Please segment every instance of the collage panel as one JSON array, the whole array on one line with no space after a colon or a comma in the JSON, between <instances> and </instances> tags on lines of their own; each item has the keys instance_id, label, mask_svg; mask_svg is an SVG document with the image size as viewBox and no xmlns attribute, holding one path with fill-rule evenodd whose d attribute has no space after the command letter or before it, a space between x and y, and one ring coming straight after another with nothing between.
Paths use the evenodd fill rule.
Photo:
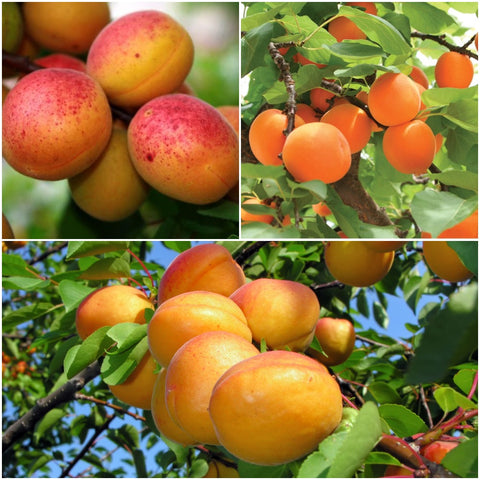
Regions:
<instances>
[{"instance_id":1,"label":"collage panel","mask_svg":"<svg viewBox=\"0 0 480 480\"><path fill-rule=\"evenodd\" d=\"M239 8L236 2L2 2L3 34L2 194L3 212L17 238L46 239L238 238L239 102Z\"/></svg>"},{"instance_id":2,"label":"collage panel","mask_svg":"<svg viewBox=\"0 0 480 480\"><path fill-rule=\"evenodd\" d=\"M2 478L114 477L118 478L191 477L304 478L449 477L478 477L478 291L477 241L266 241L74 241L4 243L2 259L2 405L3 443Z\"/></svg>"},{"instance_id":3,"label":"collage panel","mask_svg":"<svg viewBox=\"0 0 480 480\"><path fill-rule=\"evenodd\" d=\"M242 238L426 238L478 238L478 3L370 2L290 2L284 3L242 2L241 86L242 138L241 198Z\"/></svg>"}]
</instances>

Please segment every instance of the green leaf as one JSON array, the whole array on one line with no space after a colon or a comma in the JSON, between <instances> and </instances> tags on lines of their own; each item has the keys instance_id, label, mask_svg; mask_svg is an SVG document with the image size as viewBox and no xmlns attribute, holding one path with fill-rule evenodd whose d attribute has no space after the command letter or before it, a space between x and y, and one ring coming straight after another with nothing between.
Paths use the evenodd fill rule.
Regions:
<instances>
[{"instance_id":1,"label":"green leaf","mask_svg":"<svg viewBox=\"0 0 480 480\"><path fill-rule=\"evenodd\" d=\"M387 328L389 323L389 317L387 312L385 308L382 304L377 301L376 300L373 304L373 308L374 318L377 323L383 328Z\"/></svg>"},{"instance_id":2,"label":"green leaf","mask_svg":"<svg viewBox=\"0 0 480 480\"><path fill-rule=\"evenodd\" d=\"M75 346L68 351L66 357L65 355L64 367L68 379L70 379L89 365L102 355L104 354L105 350L111 346L114 342L106 335L108 331L111 327L107 326L98 329L86 338L81 345Z\"/></svg>"},{"instance_id":3,"label":"green leaf","mask_svg":"<svg viewBox=\"0 0 480 480\"><path fill-rule=\"evenodd\" d=\"M355 472L364 462L369 453L371 452L380 439L382 435L381 423L378 409L373 402L367 402L362 406L350 431L336 454L328 473L328 478L347 478L352 476Z\"/></svg>"},{"instance_id":4,"label":"green leaf","mask_svg":"<svg viewBox=\"0 0 480 480\"><path fill-rule=\"evenodd\" d=\"M346 6L342 6L339 11L339 14L348 18L354 22L367 36L371 40L381 46L386 53L398 55L408 55L410 52L410 47L401 33L390 23L381 17L370 15L356 8Z\"/></svg>"},{"instance_id":5,"label":"green leaf","mask_svg":"<svg viewBox=\"0 0 480 480\"><path fill-rule=\"evenodd\" d=\"M474 105L476 97L478 99L478 90L476 86L463 89L451 88L434 88L426 90L422 93L422 100L427 107L444 106L454 104L461 101L470 100Z\"/></svg>"},{"instance_id":6,"label":"green leaf","mask_svg":"<svg viewBox=\"0 0 480 480\"><path fill-rule=\"evenodd\" d=\"M35 426L35 433L34 433L36 441L40 440L45 436L46 432L56 425L61 419L65 417L66 413L63 409L55 408L45 414L41 420Z\"/></svg>"},{"instance_id":7,"label":"green leaf","mask_svg":"<svg viewBox=\"0 0 480 480\"><path fill-rule=\"evenodd\" d=\"M112 326L107 332L107 336L111 339L112 343L117 343L113 354L118 354L133 347L135 345L147 335L148 324L139 324L126 322Z\"/></svg>"},{"instance_id":8,"label":"green leaf","mask_svg":"<svg viewBox=\"0 0 480 480\"><path fill-rule=\"evenodd\" d=\"M59 289L60 295L65 306L67 312L71 311L78 307L78 306L86 296L96 290L95 288L88 287L77 282L69 280L62 280L59 285Z\"/></svg>"},{"instance_id":9,"label":"green leaf","mask_svg":"<svg viewBox=\"0 0 480 480\"><path fill-rule=\"evenodd\" d=\"M382 418L386 421L388 425L394 433L396 435L400 437L406 437L421 432L427 432L428 428L422 419L417 415L407 408L401 405L387 404L379 406L379 411Z\"/></svg>"},{"instance_id":10,"label":"green leaf","mask_svg":"<svg viewBox=\"0 0 480 480\"><path fill-rule=\"evenodd\" d=\"M401 399L399 395L388 383L381 381L376 381L368 386L368 390L379 404L392 403L400 403Z\"/></svg>"},{"instance_id":11,"label":"green leaf","mask_svg":"<svg viewBox=\"0 0 480 480\"><path fill-rule=\"evenodd\" d=\"M325 47L337 56L347 61L355 61L372 59L380 57L383 55L383 50L378 46L366 40L357 40L353 41L344 41Z\"/></svg>"},{"instance_id":12,"label":"green leaf","mask_svg":"<svg viewBox=\"0 0 480 480\"><path fill-rule=\"evenodd\" d=\"M407 371L406 380L409 384L428 383L442 380L447 374L450 367L464 361L477 346L478 328L478 295L476 282L462 287L450 296L449 300L445 307L436 314L430 317L415 354L410 363Z\"/></svg>"},{"instance_id":13,"label":"green leaf","mask_svg":"<svg viewBox=\"0 0 480 480\"><path fill-rule=\"evenodd\" d=\"M432 237L436 237L445 230L455 225L472 214L478 207L476 194L466 199L460 197L450 192L438 191L429 189L417 193L413 199L411 205L412 216L419 227L422 231L430 233Z\"/></svg>"},{"instance_id":14,"label":"green leaf","mask_svg":"<svg viewBox=\"0 0 480 480\"><path fill-rule=\"evenodd\" d=\"M230 220L238 222L238 204L232 201L225 200L215 203L214 205L198 209L198 214L208 217Z\"/></svg>"},{"instance_id":15,"label":"green leaf","mask_svg":"<svg viewBox=\"0 0 480 480\"><path fill-rule=\"evenodd\" d=\"M16 254L12 254L4 253L2 256L2 273L3 277L12 276L17 276L34 278L38 278L38 274L39 274L35 268L27 263L23 258Z\"/></svg>"},{"instance_id":16,"label":"green leaf","mask_svg":"<svg viewBox=\"0 0 480 480\"><path fill-rule=\"evenodd\" d=\"M2 284L4 289L18 289L28 291L40 290L50 285L50 281L37 278L22 277L14 276L4 278Z\"/></svg>"},{"instance_id":17,"label":"green leaf","mask_svg":"<svg viewBox=\"0 0 480 480\"><path fill-rule=\"evenodd\" d=\"M181 253L191 248L191 242L189 241L166 241L162 242L167 248L177 252Z\"/></svg>"},{"instance_id":18,"label":"green leaf","mask_svg":"<svg viewBox=\"0 0 480 480\"><path fill-rule=\"evenodd\" d=\"M288 466L284 464L285 465L271 466L266 466L256 465L239 460L238 465L238 470L240 477L251 478L276 478L283 477L286 472L288 472Z\"/></svg>"},{"instance_id":19,"label":"green leaf","mask_svg":"<svg viewBox=\"0 0 480 480\"><path fill-rule=\"evenodd\" d=\"M470 132L474 133L478 133L478 104L469 99L467 100L462 100L448 105L446 112L443 115L444 117L460 127Z\"/></svg>"},{"instance_id":20,"label":"green leaf","mask_svg":"<svg viewBox=\"0 0 480 480\"><path fill-rule=\"evenodd\" d=\"M456 385L466 394L470 393L477 371L473 369L462 369L456 374L453 379Z\"/></svg>"},{"instance_id":21,"label":"green leaf","mask_svg":"<svg viewBox=\"0 0 480 480\"><path fill-rule=\"evenodd\" d=\"M442 465L447 469L460 477L467 478L478 478L478 436L461 443L456 447L447 453L442 461Z\"/></svg>"},{"instance_id":22,"label":"green leaf","mask_svg":"<svg viewBox=\"0 0 480 480\"><path fill-rule=\"evenodd\" d=\"M142 450L137 448L132 451L133 460L134 460L136 474L137 478L148 478L149 476L147 471L146 464L145 456Z\"/></svg>"},{"instance_id":23,"label":"green leaf","mask_svg":"<svg viewBox=\"0 0 480 480\"><path fill-rule=\"evenodd\" d=\"M66 258L68 260L87 256L103 254L104 253L114 251L125 250L129 248L129 241L69 241Z\"/></svg>"},{"instance_id":24,"label":"green leaf","mask_svg":"<svg viewBox=\"0 0 480 480\"><path fill-rule=\"evenodd\" d=\"M445 32L449 26L453 24L454 20L445 12L435 7L432 3L422 2L417 2L413 3L407 2L403 2L402 5L403 13L409 18L411 26L415 29L425 33L435 34Z\"/></svg>"},{"instance_id":25,"label":"green leaf","mask_svg":"<svg viewBox=\"0 0 480 480\"><path fill-rule=\"evenodd\" d=\"M189 477L193 478L203 478L208 471L209 467L207 461L203 458L196 458L192 463L190 467Z\"/></svg>"},{"instance_id":26,"label":"green leaf","mask_svg":"<svg viewBox=\"0 0 480 480\"><path fill-rule=\"evenodd\" d=\"M279 12L288 4L282 3L278 5L267 10L252 14L245 17L241 19L241 30L246 31L251 30L260 26L274 19Z\"/></svg>"},{"instance_id":27,"label":"green leaf","mask_svg":"<svg viewBox=\"0 0 480 480\"><path fill-rule=\"evenodd\" d=\"M3 332L7 332L11 329L25 322L36 319L61 307L60 305L53 305L49 302L39 302L21 307L5 315L2 319L2 326Z\"/></svg>"},{"instance_id":28,"label":"green leaf","mask_svg":"<svg viewBox=\"0 0 480 480\"><path fill-rule=\"evenodd\" d=\"M447 413L452 411L459 407L460 407L466 410L468 409L475 408L476 404L466 397L457 391L450 387L440 387L433 392L434 397L437 402L442 410Z\"/></svg>"},{"instance_id":29,"label":"green leaf","mask_svg":"<svg viewBox=\"0 0 480 480\"><path fill-rule=\"evenodd\" d=\"M458 241L448 241L447 244L457 253L461 260L464 265L473 273L478 277L478 247L476 242Z\"/></svg>"},{"instance_id":30,"label":"green leaf","mask_svg":"<svg viewBox=\"0 0 480 480\"><path fill-rule=\"evenodd\" d=\"M319 180L311 180L313 181L304 182L299 184L300 187L310 192L319 197L320 200L324 200L326 198L327 194L327 187L325 183Z\"/></svg>"},{"instance_id":31,"label":"green leaf","mask_svg":"<svg viewBox=\"0 0 480 480\"><path fill-rule=\"evenodd\" d=\"M242 165L242 177L247 178L278 178L285 175L285 170L283 166L270 166L258 164L253 164L247 163Z\"/></svg>"},{"instance_id":32,"label":"green leaf","mask_svg":"<svg viewBox=\"0 0 480 480\"><path fill-rule=\"evenodd\" d=\"M122 278L126 277L127 278L131 276L130 265L124 258L102 258L97 261L78 276L79 279L96 280L101 280Z\"/></svg>"},{"instance_id":33,"label":"green leaf","mask_svg":"<svg viewBox=\"0 0 480 480\"><path fill-rule=\"evenodd\" d=\"M102 364L101 371L102 379L109 385L115 385L123 383L129 376L141 361L148 350L148 338L145 336L133 347L125 351L106 356Z\"/></svg>"},{"instance_id":34,"label":"green leaf","mask_svg":"<svg viewBox=\"0 0 480 480\"><path fill-rule=\"evenodd\" d=\"M477 192L478 190L478 175L472 172L456 170L451 169L449 170L445 170L441 173L429 174L429 177L433 180L437 180L446 185L455 186L470 190Z\"/></svg>"}]
</instances>

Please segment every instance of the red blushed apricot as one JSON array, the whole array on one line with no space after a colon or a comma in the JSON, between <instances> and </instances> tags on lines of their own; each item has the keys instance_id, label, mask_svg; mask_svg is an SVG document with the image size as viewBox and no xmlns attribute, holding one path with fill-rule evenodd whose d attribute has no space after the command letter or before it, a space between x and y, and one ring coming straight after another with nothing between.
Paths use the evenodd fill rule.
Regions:
<instances>
[{"instance_id":1,"label":"red blushed apricot","mask_svg":"<svg viewBox=\"0 0 480 480\"><path fill-rule=\"evenodd\" d=\"M435 137L432 131L428 125L420 120L414 120L410 122L388 128L384 135L383 142L383 150L386 157L390 164L397 170L406 174L420 174L425 173L433 161L435 154Z\"/></svg>"},{"instance_id":2,"label":"red blushed apricot","mask_svg":"<svg viewBox=\"0 0 480 480\"><path fill-rule=\"evenodd\" d=\"M294 130L287 138L282 155L285 166L298 183L313 180L320 180L326 183L336 182L345 176L351 166L351 151L347 140L337 127L323 122L304 124Z\"/></svg>"},{"instance_id":3,"label":"red blushed apricot","mask_svg":"<svg viewBox=\"0 0 480 480\"><path fill-rule=\"evenodd\" d=\"M168 299L161 304L150 321L148 329L148 339L150 351L156 360L163 366L168 365L176 351L190 339L205 332L214 331L226 331L239 336L250 342L253 338L242 310L229 298L216 293L204 291L193 291L184 293Z\"/></svg>"},{"instance_id":4,"label":"red blushed apricot","mask_svg":"<svg viewBox=\"0 0 480 480\"><path fill-rule=\"evenodd\" d=\"M272 165L277 166L282 165L282 161L279 156L282 151L286 138L283 132L287 129L288 120L287 116L278 109L269 109L262 112L255 118L250 127L249 134L249 142L252 152L258 161L265 165ZM295 117L295 128L305 123L297 114Z\"/></svg>"},{"instance_id":5,"label":"red blushed apricot","mask_svg":"<svg viewBox=\"0 0 480 480\"><path fill-rule=\"evenodd\" d=\"M221 199L238 182L238 137L234 130L222 114L212 106L198 98L182 94L172 94L159 97L145 104L135 115L128 128L128 141L131 158L137 171L147 183L160 192L175 199L194 204L208 204Z\"/></svg>"},{"instance_id":6,"label":"red blushed apricot","mask_svg":"<svg viewBox=\"0 0 480 480\"><path fill-rule=\"evenodd\" d=\"M401 73L395 73L389 72L382 75L375 80L370 89L368 97L368 105L373 116L380 124L387 126L398 125L412 120L417 114L420 108L421 101L419 92L413 81L408 76Z\"/></svg>"},{"instance_id":7,"label":"red blushed apricot","mask_svg":"<svg viewBox=\"0 0 480 480\"><path fill-rule=\"evenodd\" d=\"M409 75L411 79L424 87L424 89L428 89L429 87L429 82L428 78L424 72L420 68L416 66L412 66L412 70Z\"/></svg>"},{"instance_id":8,"label":"red blushed apricot","mask_svg":"<svg viewBox=\"0 0 480 480\"><path fill-rule=\"evenodd\" d=\"M353 21L348 18L342 16L332 20L328 25L328 30L331 35L334 36L338 43L347 39L353 40L366 39L366 35Z\"/></svg>"},{"instance_id":9,"label":"red blushed apricot","mask_svg":"<svg viewBox=\"0 0 480 480\"><path fill-rule=\"evenodd\" d=\"M153 306L149 299L140 291L132 287L124 285L114 285L101 288L88 295L82 302L77 310L75 324L80 338L85 339L91 334L99 328L106 326L112 326L120 323L127 322L143 324L146 323L144 315L146 309L153 309Z\"/></svg>"},{"instance_id":10,"label":"red blushed apricot","mask_svg":"<svg viewBox=\"0 0 480 480\"><path fill-rule=\"evenodd\" d=\"M450 51L441 55L436 64L435 69L435 79L439 87L460 88L467 88L472 81L474 74L474 70L473 65L468 56L456 52Z\"/></svg>"},{"instance_id":11,"label":"red blushed apricot","mask_svg":"<svg viewBox=\"0 0 480 480\"><path fill-rule=\"evenodd\" d=\"M221 245L211 243L195 246L179 254L167 268L159 283L158 296L159 305L171 297L190 291L197 291L202 290L217 293L228 297L236 290L245 283L245 277L243 271L227 249Z\"/></svg>"},{"instance_id":12,"label":"red blushed apricot","mask_svg":"<svg viewBox=\"0 0 480 480\"><path fill-rule=\"evenodd\" d=\"M331 103L329 103L336 95L329 91L322 88L315 88L310 91L310 99L312 107L316 108L324 112L331 107Z\"/></svg>"},{"instance_id":13,"label":"red blushed apricot","mask_svg":"<svg viewBox=\"0 0 480 480\"><path fill-rule=\"evenodd\" d=\"M26 32L38 44L52 51L70 53L83 53L87 51L98 34L110 22L110 14L107 2L25 2L22 6Z\"/></svg>"},{"instance_id":14,"label":"red blushed apricot","mask_svg":"<svg viewBox=\"0 0 480 480\"><path fill-rule=\"evenodd\" d=\"M27 176L44 180L58 180L72 177L89 167L100 155L108 143L111 134L112 124L111 111L106 97L98 83L86 74L68 69L48 68L33 72L22 78L8 94L3 105L3 123L2 128L3 144L3 156L14 169Z\"/></svg>"},{"instance_id":15,"label":"red blushed apricot","mask_svg":"<svg viewBox=\"0 0 480 480\"><path fill-rule=\"evenodd\" d=\"M361 151L367 144L371 136L372 131L371 120L365 111L354 105L347 102L347 103L335 106L324 114L321 121L335 126L340 130L347 140L352 154Z\"/></svg>"},{"instance_id":16,"label":"red blushed apricot","mask_svg":"<svg viewBox=\"0 0 480 480\"><path fill-rule=\"evenodd\" d=\"M309 345L313 337L313 333L320 311L320 306L317 298L313 291L301 283L286 280L270 279L257 279L241 287L236 291L230 297L243 311L254 340L260 343L263 339L271 349L281 349L287 347L293 350L302 351Z\"/></svg>"},{"instance_id":17,"label":"red blushed apricot","mask_svg":"<svg viewBox=\"0 0 480 480\"><path fill-rule=\"evenodd\" d=\"M86 73L86 64L81 60L77 58L70 55L58 53L49 55L36 59L35 59L34 63L41 66L48 68L68 68Z\"/></svg>"},{"instance_id":18,"label":"red blushed apricot","mask_svg":"<svg viewBox=\"0 0 480 480\"><path fill-rule=\"evenodd\" d=\"M88 53L87 64L88 73L99 81L111 102L119 106L137 107L160 95L171 93L180 88L191 68L193 61L193 43L187 31L169 15L159 11L147 10L128 14L109 24L95 39Z\"/></svg>"},{"instance_id":19,"label":"red blushed apricot","mask_svg":"<svg viewBox=\"0 0 480 480\"><path fill-rule=\"evenodd\" d=\"M209 407L210 415L218 438L223 446L231 453L242 460L259 465L274 465L287 463L308 454L338 426L342 416L342 399L339 386L322 364L304 355L288 351L268 351L239 362L224 373L218 380L212 392Z\"/></svg>"}]
</instances>

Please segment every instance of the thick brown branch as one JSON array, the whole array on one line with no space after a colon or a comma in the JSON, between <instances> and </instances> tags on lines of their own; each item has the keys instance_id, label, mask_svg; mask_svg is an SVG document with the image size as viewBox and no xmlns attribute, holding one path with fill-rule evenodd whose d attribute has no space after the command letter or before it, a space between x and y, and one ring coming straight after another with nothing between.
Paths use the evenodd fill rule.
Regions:
<instances>
[{"instance_id":1,"label":"thick brown branch","mask_svg":"<svg viewBox=\"0 0 480 480\"><path fill-rule=\"evenodd\" d=\"M478 60L478 54L475 53L467 49L467 47L474 39L474 37L466 43L466 45L459 47L450 43L444 39L447 37L444 34L440 35L436 35L423 33L419 32L412 32L411 37L419 38L423 40L428 39L434 41L447 48L451 51L457 52Z\"/></svg>"},{"instance_id":2,"label":"thick brown branch","mask_svg":"<svg viewBox=\"0 0 480 480\"><path fill-rule=\"evenodd\" d=\"M4 433L2 439L2 450L4 451L10 447L12 443L26 433L33 430L36 423L44 417L44 415L57 406L74 399L76 392L82 389L86 384L100 373L100 363L96 361L81 372L50 394L42 399L38 400L34 407L22 417L12 424Z\"/></svg>"},{"instance_id":3,"label":"thick brown branch","mask_svg":"<svg viewBox=\"0 0 480 480\"><path fill-rule=\"evenodd\" d=\"M268 243L267 241L258 241L253 243L240 252L239 254L234 257L236 261L239 265L243 267L248 258L259 251L264 245Z\"/></svg>"},{"instance_id":4,"label":"thick brown branch","mask_svg":"<svg viewBox=\"0 0 480 480\"><path fill-rule=\"evenodd\" d=\"M345 177L333 184L334 188L345 204L355 209L363 222L380 226L389 226L393 224L383 209L378 206L366 191L359 180L359 173L360 153L352 154L352 163L350 168Z\"/></svg>"}]
</instances>

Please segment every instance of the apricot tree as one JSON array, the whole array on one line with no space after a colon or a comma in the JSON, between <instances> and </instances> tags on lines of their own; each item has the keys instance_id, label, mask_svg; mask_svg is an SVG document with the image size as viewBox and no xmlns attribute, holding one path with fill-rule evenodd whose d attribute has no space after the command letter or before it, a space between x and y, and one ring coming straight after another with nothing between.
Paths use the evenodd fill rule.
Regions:
<instances>
[{"instance_id":1,"label":"apricot tree","mask_svg":"<svg viewBox=\"0 0 480 480\"><path fill-rule=\"evenodd\" d=\"M477 242L447 242L440 254L430 251L427 265L422 252L433 240L368 243L362 246L389 257L383 277L362 281L362 287L350 286L337 280L325 260L326 245L321 242L226 242L193 246L187 242L4 242L2 337L3 477L100 477L211 476L212 464L241 477L380 477L401 471L408 476L478 477L477 314ZM438 266L446 251L469 272L462 280L445 280ZM231 277L240 286L233 294L212 292ZM180 284L171 298L162 299L171 281ZM172 351L158 363L159 347ZM326 318L326 326L317 328L317 317ZM86 321L91 332L83 341ZM370 257L370 266L384 258Z\"/></svg>"},{"instance_id":2,"label":"apricot tree","mask_svg":"<svg viewBox=\"0 0 480 480\"><path fill-rule=\"evenodd\" d=\"M242 31L242 208L250 214L271 215L272 201L277 211L271 221L245 217L241 233L247 238L331 238L337 236L372 238L402 237L417 238L426 231L435 237L477 212L477 189L478 139L477 135L478 89L474 78L478 57L475 45L477 3L463 3L288 2L276 3L246 2L241 23ZM257 121L272 110L283 115L283 142L272 143L279 134L278 128L266 123L258 129ZM324 202L331 212L320 217L311 206ZM478 225L458 237L477 238ZM323 124L334 125L336 133L322 133ZM344 136L349 145L348 152L336 135Z\"/></svg>"}]
</instances>

